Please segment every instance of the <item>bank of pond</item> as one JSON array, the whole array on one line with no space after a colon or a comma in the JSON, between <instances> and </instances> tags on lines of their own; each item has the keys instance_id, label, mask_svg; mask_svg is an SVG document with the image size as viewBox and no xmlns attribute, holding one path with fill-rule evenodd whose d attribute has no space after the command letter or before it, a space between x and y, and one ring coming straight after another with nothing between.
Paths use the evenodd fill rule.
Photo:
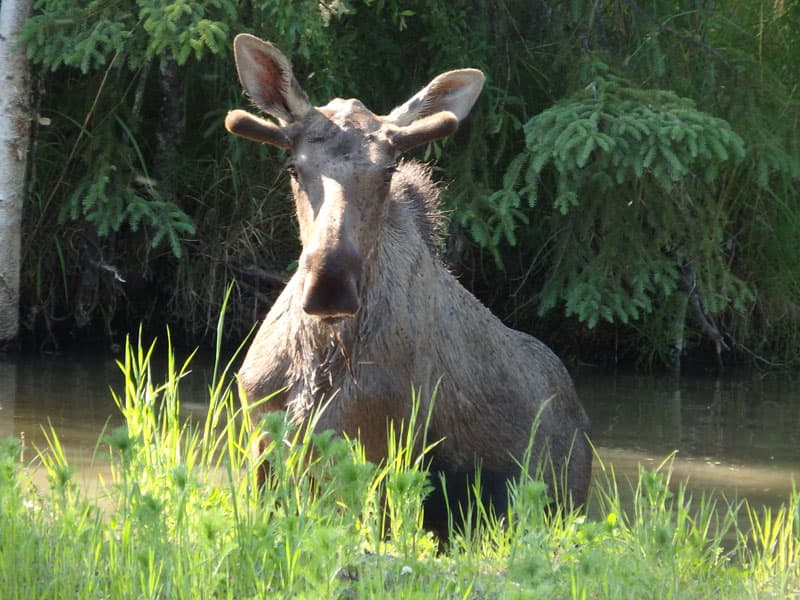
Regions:
<instances>
[{"instance_id":1,"label":"bank of pond","mask_svg":"<svg viewBox=\"0 0 800 600\"><path fill-rule=\"evenodd\" d=\"M532 478L513 485L508 510L496 514L477 503L446 545L422 528L421 505L429 483L408 431L397 431L386 465L368 464L356 444L328 435L296 435L291 445L273 444L268 452L273 473L259 491L249 447L255 430L237 402L230 365L166 357L156 359L148 347L128 347L118 366L107 360L75 361L68 369L44 368L47 361L0 363L0 467L0 589L10 598L355 597L540 598L736 598L791 597L800 593L800 498L794 489L799 402L791 396L792 385L783 378L681 379L577 373L577 387L593 421L596 450L593 486L586 511L551 506L546 486ZM289 430L279 413L262 424L278 440Z\"/></svg>"}]
</instances>

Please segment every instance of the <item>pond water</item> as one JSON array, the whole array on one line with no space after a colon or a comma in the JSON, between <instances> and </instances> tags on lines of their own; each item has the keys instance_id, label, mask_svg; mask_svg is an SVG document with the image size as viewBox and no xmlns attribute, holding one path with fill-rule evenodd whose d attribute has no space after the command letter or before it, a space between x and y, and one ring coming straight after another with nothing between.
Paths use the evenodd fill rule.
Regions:
<instances>
[{"instance_id":1,"label":"pond water","mask_svg":"<svg viewBox=\"0 0 800 600\"><path fill-rule=\"evenodd\" d=\"M693 493L713 490L731 500L745 498L754 506L776 506L787 500L800 473L800 381L793 376L757 373L716 375L664 376L579 372L575 378L579 393L593 424L592 438L602 461L614 466L616 475L635 479L639 464L651 470L674 452L672 463L672 482L685 482Z\"/></svg>"},{"instance_id":2,"label":"pond water","mask_svg":"<svg viewBox=\"0 0 800 600\"><path fill-rule=\"evenodd\" d=\"M800 470L800 381L797 377L759 374L712 376L659 376L636 374L610 374L592 370L580 370L575 377L579 393L593 424L592 438L603 464L612 466L622 488L626 479L634 479L640 464L651 470L672 454L673 482L687 480L692 492L714 490L730 498L746 498L755 505L776 506L787 499ZM11 436L24 437L26 448L25 460L35 460L34 447L47 447L41 427L51 423L59 436L70 464L77 469L77 478L90 484L108 468L96 446L104 428L114 428L122 422L109 389L121 390L122 378L112 356L77 356L0 358L0 437ZM202 360L196 361L193 372L182 384L182 403L201 411L210 370Z\"/></svg>"}]
</instances>

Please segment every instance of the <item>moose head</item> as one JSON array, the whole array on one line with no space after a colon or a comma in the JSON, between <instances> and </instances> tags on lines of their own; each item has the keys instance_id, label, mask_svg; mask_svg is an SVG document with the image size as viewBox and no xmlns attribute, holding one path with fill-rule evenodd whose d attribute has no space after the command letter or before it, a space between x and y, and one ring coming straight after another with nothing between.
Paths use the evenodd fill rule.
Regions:
<instances>
[{"instance_id":1,"label":"moose head","mask_svg":"<svg viewBox=\"0 0 800 600\"><path fill-rule=\"evenodd\" d=\"M303 248L298 267L303 283L302 307L306 314L332 322L355 315L361 306L364 273L373 256L387 214L392 180L399 156L410 149L452 134L471 109L483 86L484 75L476 69L453 70L439 75L406 102L384 116L376 115L355 99L335 99L320 107L313 106L295 78L288 59L271 44L249 34L239 34L234 41L235 60L241 83L256 106L276 121L271 121L242 110L228 112L224 125L231 133L287 150L291 156L288 166Z\"/></svg>"}]
</instances>

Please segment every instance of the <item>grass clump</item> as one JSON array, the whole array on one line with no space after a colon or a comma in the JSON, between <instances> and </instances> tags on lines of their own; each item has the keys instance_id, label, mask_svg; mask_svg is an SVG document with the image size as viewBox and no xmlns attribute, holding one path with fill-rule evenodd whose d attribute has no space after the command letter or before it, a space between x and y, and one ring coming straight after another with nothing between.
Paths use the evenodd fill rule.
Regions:
<instances>
[{"instance_id":1,"label":"grass clump","mask_svg":"<svg viewBox=\"0 0 800 600\"><path fill-rule=\"evenodd\" d=\"M249 418L253 407L239 407L229 365L215 369L206 416L194 422L181 417L180 381L189 371L192 357L178 364L170 347L165 382L156 385L152 375L153 348L129 344L120 365L125 386L116 399L126 425L103 434L97 449L110 457L111 470L98 495L78 486L55 429L47 429L48 448L39 451L40 467L48 473L49 491L34 487L30 466L21 462L21 442L11 438L0 443L0 588L8 598L256 598L261 597L386 598L752 598L793 596L800 588L800 498L796 492L780 510L757 512L745 503L719 505L706 497L696 502L680 487L670 486L668 463L639 474L631 502L624 501L612 469L601 464L588 514L564 509L546 510L550 502L545 484L528 478L512 485L508 514L496 516L483 508L476 493L477 511L445 549L422 526L422 500L430 488L412 424L393 431L386 463L370 464L357 443L330 433L291 428L282 413L272 413L256 424ZM263 430L273 441L264 453L272 468L262 490L255 484L259 463L249 450ZM751 527L739 525L744 514Z\"/></svg>"}]
</instances>

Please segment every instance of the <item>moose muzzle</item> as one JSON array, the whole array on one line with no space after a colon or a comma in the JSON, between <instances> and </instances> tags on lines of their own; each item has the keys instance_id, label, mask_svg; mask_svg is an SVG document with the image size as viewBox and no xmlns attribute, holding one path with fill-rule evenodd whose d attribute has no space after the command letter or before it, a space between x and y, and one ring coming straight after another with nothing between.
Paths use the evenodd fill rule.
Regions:
<instances>
[{"instance_id":1,"label":"moose muzzle","mask_svg":"<svg viewBox=\"0 0 800 600\"><path fill-rule=\"evenodd\" d=\"M326 319L333 319L353 316L360 307L359 293L362 268L362 260L352 244L342 242L335 248L318 248L304 254L305 270L302 307L307 314Z\"/></svg>"},{"instance_id":2,"label":"moose muzzle","mask_svg":"<svg viewBox=\"0 0 800 600\"><path fill-rule=\"evenodd\" d=\"M302 307L307 314L326 319L336 319L354 315L360 307L360 283L363 267L362 257L352 240L352 234L349 230L348 205L343 188L333 180L323 177L324 199L315 219L312 238L306 242L299 266L304 271Z\"/></svg>"}]
</instances>

